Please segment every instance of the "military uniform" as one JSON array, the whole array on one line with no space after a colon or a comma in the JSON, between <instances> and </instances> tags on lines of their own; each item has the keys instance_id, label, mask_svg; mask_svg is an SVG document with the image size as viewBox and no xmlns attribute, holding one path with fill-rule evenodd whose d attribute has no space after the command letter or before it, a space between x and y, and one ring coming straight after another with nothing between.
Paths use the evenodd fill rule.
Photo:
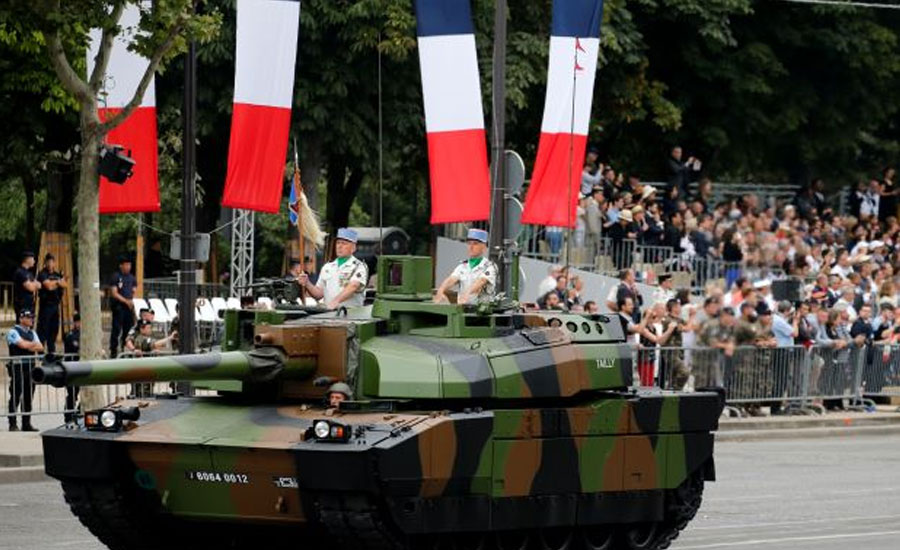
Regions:
<instances>
[{"instance_id":1,"label":"military uniform","mask_svg":"<svg viewBox=\"0 0 900 550\"><path fill-rule=\"evenodd\" d=\"M326 305L334 300L345 288L348 284L354 281L360 283L357 291L341 304L348 307L362 306L364 302L365 287L368 281L368 269L365 263L353 256L349 256L346 260L339 258L328 263L321 269L316 286L324 292L323 300Z\"/></svg>"},{"instance_id":2,"label":"military uniform","mask_svg":"<svg viewBox=\"0 0 900 550\"><path fill-rule=\"evenodd\" d=\"M697 367L694 372L695 376L695 387L722 386L724 382L722 372L728 367L724 364L728 362L730 358L724 356L723 352L717 348L695 352L697 359L696 363ZM700 347L709 348L712 344L732 341L734 337L734 328L723 326L718 319L711 319L705 324L698 337L698 343Z\"/></svg>"},{"instance_id":3,"label":"military uniform","mask_svg":"<svg viewBox=\"0 0 900 550\"><path fill-rule=\"evenodd\" d=\"M757 324L742 319L737 322L734 332L734 339L736 348L734 358L734 372L726 372L726 386L730 388L730 397L739 398L744 398L752 396L754 380L753 376L757 349L748 346L754 346L759 337L759 328Z\"/></svg>"},{"instance_id":4,"label":"military uniform","mask_svg":"<svg viewBox=\"0 0 900 550\"><path fill-rule=\"evenodd\" d=\"M476 296L469 296L469 303L479 303L491 300L495 293L495 289L497 273L497 267L493 262L486 258L480 258L478 262L473 262L470 260L466 260L460 263L450 275L458 280L459 290L459 295L466 293L482 278L487 279L487 283L484 285Z\"/></svg>"},{"instance_id":5,"label":"military uniform","mask_svg":"<svg viewBox=\"0 0 900 550\"><path fill-rule=\"evenodd\" d=\"M662 324L663 333L667 332L673 323L678 327L671 334L666 344L666 349L662 354L663 376L671 386L671 389L680 390L685 386L689 379L691 372L690 368L686 365L683 347L682 329L681 328L684 324L682 319L668 315L663 319Z\"/></svg>"}]
</instances>

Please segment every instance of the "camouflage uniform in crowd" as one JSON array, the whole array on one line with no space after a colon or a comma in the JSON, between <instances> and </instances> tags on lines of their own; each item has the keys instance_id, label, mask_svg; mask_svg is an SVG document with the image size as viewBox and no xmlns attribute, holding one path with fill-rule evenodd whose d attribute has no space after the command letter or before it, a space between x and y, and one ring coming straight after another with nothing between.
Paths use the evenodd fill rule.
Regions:
<instances>
[{"instance_id":1,"label":"camouflage uniform in crowd","mask_svg":"<svg viewBox=\"0 0 900 550\"><path fill-rule=\"evenodd\" d=\"M729 389L729 398L738 399L751 397L755 380L754 373L758 349L753 347L758 339L759 325L742 319L737 322L734 332L734 339L736 348L733 361L734 369L726 374L726 385Z\"/></svg>"},{"instance_id":2,"label":"camouflage uniform in crowd","mask_svg":"<svg viewBox=\"0 0 900 550\"><path fill-rule=\"evenodd\" d=\"M725 356L724 351L719 349L707 349L705 350L695 350L691 357L696 357L694 364L695 388L725 385L722 373L728 370L732 358ZM734 328L725 326L717 319L711 319L705 323L698 336L697 342L699 347L708 348L717 343L729 342L734 340Z\"/></svg>"},{"instance_id":3,"label":"camouflage uniform in crowd","mask_svg":"<svg viewBox=\"0 0 900 550\"><path fill-rule=\"evenodd\" d=\"M682 327L684 326L684 322L680 318L667 315L662 322L663 333L667 332L672 324L679 326L672 333L666 344L666 348L672 348L661 352L662 366L664 379L667 384L667 389L682 390L688 381L691 372L685 361L685 353L683 349Z\"/></svg>"}]
</instances>

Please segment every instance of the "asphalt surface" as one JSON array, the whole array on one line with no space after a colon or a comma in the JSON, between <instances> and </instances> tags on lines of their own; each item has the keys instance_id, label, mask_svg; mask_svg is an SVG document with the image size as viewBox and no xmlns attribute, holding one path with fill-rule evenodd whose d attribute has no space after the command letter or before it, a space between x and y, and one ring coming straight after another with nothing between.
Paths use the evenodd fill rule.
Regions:
<instances>
[{"instance_id":1,"label":"asphalt surface","mask_svg":"<svg viewBox=\"0 0 900 550\"><path fill-rule=\"evenodd\" d=\"M672 547L680 549L806 549L825 550L853 548L875 550L900 549L900 435L882 435L792 440L721 443L717 450L717 466L720 482L708 484L701 512ZM0 486L0 549L31 550L45 549L100 550L104 548L69 513L57 484L48 482Z\"/></svg>"}]
</instances>

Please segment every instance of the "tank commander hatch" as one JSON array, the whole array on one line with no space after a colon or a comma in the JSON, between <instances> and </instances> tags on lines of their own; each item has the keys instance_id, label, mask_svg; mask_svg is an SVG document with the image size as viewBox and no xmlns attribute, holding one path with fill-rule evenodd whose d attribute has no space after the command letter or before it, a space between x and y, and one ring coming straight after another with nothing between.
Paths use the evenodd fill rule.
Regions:
<instances>
[{"instance_id":1,"label":"tank commander hatch","mask_svg":"<svg viewBox=\"0 0 900 550\"><path fill-rule=\"evenodd\" d=\"M459 290L457 304L472 304L488 301L494 298L497 273L497 266L485 256L487 250L488 232L480 229L469 229L467 236L467 245L469 258L456 267L452 273L444 280L436 291L434 298L435 303L449 302L446 292L452 287L458 284Z\"/></svg>"},{"instance_id":2,"label":"tank commander hatch","mask_svg":"<svg viewBox=\"0 0 900 550\"><path fill-rule=\"evenodd\" d=\"M328 309L336 309L341 306L352 307L363 306L365 289L368 279L368 269L365 263L353 256L357 245L357 233L353 230L346 228L340 228L337 233L335 246L336 250L336 259L324 265L321 270L316 285L311 283L307 274L302 272L297 278L297 283L307 290L311 296L318 300L322 300Z\"/></svg>"},{"instance_id":3,"label":"tank commander hatch","mask_svg":"<svg viewBox=\"0 0 900 550\"><path fill-rule=\"evenodd\" d=\"M336 382L329 387L327 394L328 407L333 408L338 408L341 403L347 400L351 400L353 397L353 392L349 385L343 382Z\"/></svg>"}]
</instances>

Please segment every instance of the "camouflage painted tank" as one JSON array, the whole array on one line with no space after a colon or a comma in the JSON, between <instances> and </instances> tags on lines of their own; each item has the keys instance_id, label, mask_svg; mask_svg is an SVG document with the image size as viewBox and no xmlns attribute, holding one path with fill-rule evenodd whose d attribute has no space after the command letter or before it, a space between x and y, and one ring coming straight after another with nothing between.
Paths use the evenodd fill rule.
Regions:
<instances>
[{"instance_id":1,"label":"camouflage painted tank","mask_svg":"<svg viewBox=\"0 0 900 550\"><path fill-rule=\"evenodd\" d=\"M377 302L365 309L310 315L296 311L229 311L226 315L226 341L223 351L204 355L61 364L36 370L36 379L59 386L182 380L200 381L219 390L217 397L126 399L43 435L47 473L61 481L72 510L93 533L112 549L261 547L399 549L416 547L476 549L665 548L698 510L704 482L714 479L713 435L723 403L715 392L679 394L633 387L631 355L617 320L602 316L518 313L512 310L479 311L427 302L433 282L430 258L394 257L381 260ZM326 386L346 380L356 397L328 410L322 402Z\"/></svg>"}]
</instances>

